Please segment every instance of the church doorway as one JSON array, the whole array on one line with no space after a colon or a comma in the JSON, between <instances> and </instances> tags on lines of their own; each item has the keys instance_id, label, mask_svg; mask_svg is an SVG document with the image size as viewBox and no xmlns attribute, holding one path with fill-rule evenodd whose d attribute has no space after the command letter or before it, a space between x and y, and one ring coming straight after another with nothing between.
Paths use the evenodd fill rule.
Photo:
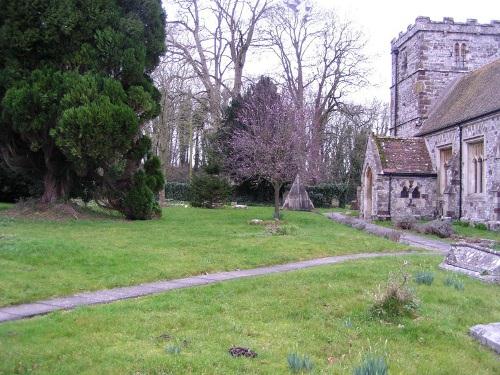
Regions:
<instances>
[{"instance_id":1,"label":"church doorway","mask_svg":"<svg viewBox=\"0 0 500 375\"><path fill-rule=\"evenodd\" d=\"M373 176L372 171L370 167L368 167L365 173L365 187L364 198L365 196L363 210L365 219L370 220L372 217L372 203L373 181Z\"/></svg>"}]
</instances>

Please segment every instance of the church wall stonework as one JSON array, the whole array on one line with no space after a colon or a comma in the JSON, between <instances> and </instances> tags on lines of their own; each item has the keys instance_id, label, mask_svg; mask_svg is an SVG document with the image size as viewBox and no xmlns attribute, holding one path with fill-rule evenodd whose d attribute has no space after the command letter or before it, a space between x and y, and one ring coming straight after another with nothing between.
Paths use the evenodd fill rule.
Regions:
<instances>
[{"instance_id":1,"label":"church wall stonework","mask_svg":"<svg viewBox=\"0 0 500 375\"><path fill-rule=\"evenodd\" d=\"M459 204L460 184L462 182L462 206L461 219L469 221L480 221L487 222L494 226L500 219L500 115L495 115L462 125L462 175L460 180L460 131L458 126L454 128L425 136L426 143L435 169L439 171L439 149L451 147L453 156L447 172L449 184L443 194L437 194L438 205L444 206L440 214L445 217L458 218L460 214ZM466 160L467 160L467 146L470 141L484 140L485 174L485 188L483 194L473 194L468 192L466 186L468 179Z\"/></svg>"},{"instance_id":2,"label":"church wall stonework","mask_svg":"<svg viewBox=\"0 0 500 375\"><path fill-rule=\"evenodd\" d=\"M500 21L493 21L489 24L479 24L474 20L470 20L466 23L455 23L451 18L446 18L441 22L435 22L426 17L418 17L414 25L409 26L408 30L391 43L393 54L392 60L391 113L391 125L393 129L397 120L397 134L391 131L392 135L402 136L406 137L415 135L419 130L422 123L427 117L431 108L451 81L494 60L500 58ZM465 65L457 64L455 57L455 43L465 44L466 50ZM397 119L395 117L395 108L397 108ZM397 85L397 104L395 99Z\"/></svg>"}]
</instances>

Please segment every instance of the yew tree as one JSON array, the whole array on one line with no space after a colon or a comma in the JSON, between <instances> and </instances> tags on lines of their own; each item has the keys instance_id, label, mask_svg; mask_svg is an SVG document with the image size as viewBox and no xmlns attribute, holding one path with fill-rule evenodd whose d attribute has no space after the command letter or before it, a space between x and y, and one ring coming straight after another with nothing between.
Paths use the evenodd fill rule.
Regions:
<instances>
[{"instance_id":1,"label":"yew tree","mask_svg":"<svg viewBox=\"0 0 500 375\"><path fill-rule=\"evenodd\" d=\"M41 200L48 203L81 195L85 192L132 217L124 207L132 190L149 189L148 196L157 192L163 178L149 168L151 177L143 164L145 159L152 159L149 150L150 142L142 136L144 123L159 113L159 95L150 77L164 48L165 24L161 0L28 0L20 2L7 0L0 1L0 155L6 165L17 172L43 179L44 190ZM137 188L138 172L148 175L141 187Z\"/></svg>"},{"instance_id":2,"label":"yew tree","mask_svg":"<svg viewBox=\"0 0 500 375\"><path fill-rule=\"evenodd\" d=\"M231 138L230 147L229 169L241 180L267 181L272 184L274 191L275 218L280 219L280 190L284 184L292 181L295 177L306 165L304 114L296 110L290 97L285 93L279 93L275 84L267 77L262 77L256 84L252 85L248 91L241 100L237 113L238 120L241 124L239 129L235 130Z\"/></svg>"}]
</instances>

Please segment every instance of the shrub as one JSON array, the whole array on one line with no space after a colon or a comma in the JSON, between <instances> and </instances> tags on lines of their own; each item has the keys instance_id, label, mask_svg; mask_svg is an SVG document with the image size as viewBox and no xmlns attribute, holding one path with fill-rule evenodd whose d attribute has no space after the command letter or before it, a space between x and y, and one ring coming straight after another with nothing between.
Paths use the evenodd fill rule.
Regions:
<instances>
[{"instance_id":1,"label":"shrub","mask_svg":"<svg viewBox=\"0 0 500 375\"><path fill-rule=\"evenodd\" d=\"M411 317L415 317L419 307L419 301L416 296L414 291L407 286L407 275L403 275L402 281L398 281L395 277L391 276L384 291L379 288L379 292L375 294L375 300L371 310L371 315L378 318L387 319L406 316Z\"/></svg>"},{"instance_id":2,"label":"shrub","mask_svg":"<svg viewBox=\"0 0 500 375\"><path fill-rule=\"evenodd\" d=\"M165 185L165 197L168 199L172 199L178 201L190 201L190 186L188 183L174 182L167 182Z\"/></svg>"},{"instance_id":3,"label":"shrub","mask_svg":"<svg viewBox=\"0 0 500 375\"><path fill-rule=\"evenodd\" d=\"M314 366L313 363L310 359L310 358L305 355L301 356L296 353L292 353L287 356L288 367L292 373L307 372L313 371L312 370Z\"/></svg>"},{"instance_id":4,"label":"shrub","mask_svg":"<svg viewBox=\"0 0 500 375\"><path fill-rule=\"evenodd\" d=\"M395 228L406 230L410 230L414 228L417 222L414 216L410 215L406 215L394 218L393 223Z\"/></svg>"},{"instance_id":5,"label":"shrub","mask_svg":"<svg viewBox=\"0 0 500 375\"><path fill-rule=\"evenodd\" d=\"M151 219L155 213L156 208L155 203L154 194L148 186L146 182L146 174L140 170L135 175L133 185L126 195L124 201L124 213L127 219L136 220L144 220Z\"/></svg>"},{"instance_id":6,"label":"shrub","mask_svg":"<svg viewBox=\"0 0 500 375\"><path fill-rule=\"evenodd\" d=\"M279 222L274 222L272 223L267 225L266 228L269 234L274 235L292 235L296 234L298 230L298 226L291 224L286 224L280 225Z\"/></svg>"},{"instance_id":7,"label":"shrub","mask_svg":"<svg viewBox=\"0 0 500 375\"><path fill-rule=\"evenodd\" d=\"M231 193L231 187L227 181L223 178L215 175L210 175L205 173L201 173L196 175L192 178L190 200L192 206L197 207L211 208L222 207L227 201Z\"/></svg>"},{"instance_id":8,"label":"shrub","mask_svg":"<svg viewBox=\"0 0 500 375\"><path fill-rule=\"evenodd\" d=\"M388 374L388 368L384 357L370 355L365 358L361 364L361 365L354 369L353 374L356 375L384 375Z\"/></svg>"},{"instance_id":9,"label":"shrub","mask_svg":"<svg viewBox=\"0 0 500 375\"><path fill-rule=\"evenodd\" d=\"M310 186L306 187L309 197L313 203L315 207L331 207L331 203L333 198L338 199L340 207L344 207L346 203L347 190L347 186L345 184L329 183L323 183L314 186Z\"/></svg>"},{"instance_id":10,"label":"shrub","mask_svg":"<svg viewBox=\"0 0 500 375\"><path fill-rule=\"evenodd\" d=\"M165 348L165 349L168 354L172 354L177 355L181 353L181 347L176 345L170 345Z\"/></svg>"},{"instance_id":11,"label":"shrub","mask_svg":"<svg viewBox=\"0 0 500 375\"><path fill-rule=\"evenodd\" d=\"M463 291L464 289L464 282L459 279L455 277L449 277L445 279L444 284L446 286L455 288L456 290Z\"/></svg>"},{"instance_id":12,"label":"shrub","mask_svg":"<svg viewBox=\"0 0 500 375\"><path fill-rule=\"evenodd\" d=\"M424 224L418 225L416 228L418 232L426 234L432 234L436 235L441 238L447 238L454 234L453 228L450 222L437 219L439 220L434 220Z\"/></svg>"},{"instance_id":13,"label":"shrub","mask_svg":"<svg viewBox=\"0 0 500 375\"><path fill-rule=\"evenodd\" d=\"M488 229L486 225L483 223L476 223L475 225L474 223L474 228L480 230L486 230Z\"/></svg>"},{"instance_id":14,"label":"shrub","mask_svg":"<svg viewBox=\"0 0 500 375\"><path fill-rule=\"evenodd\" d=\"M461 227L469 227L470 225L471 224L467 221L456 221L455 224Z\"/></svg>"},{"instance_id":15,"label":"shrub","mask_svg":"<svg viewBox=\"0 0 500 375\"><path fill-rule=\"evenodd\" d=\"M422 271L417 273L416 273L414 277L414 281L418 284L430 285L433 283L434 279L434 275L432 272L426 271Z\"/></svg>"}]
</instances>

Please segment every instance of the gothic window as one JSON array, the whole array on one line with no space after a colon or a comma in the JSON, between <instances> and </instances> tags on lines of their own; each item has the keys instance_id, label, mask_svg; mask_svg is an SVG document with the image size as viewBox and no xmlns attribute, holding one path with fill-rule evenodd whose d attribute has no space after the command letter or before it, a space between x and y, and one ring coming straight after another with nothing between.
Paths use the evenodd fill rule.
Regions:
<instances>
[{"instance_id":1,"label":"gothic window","mask_svg":"<svg viewBox=\"0 0 500 375\"><path fill-rule=\"evenodd\" d=\"M405 185L402 190L400 195L402 199L403 198L408 198L409 196L409 191L407 187Z\"/></svg>"},{"instance_id":2,"label":"gothic window","mask_svg":"<svg viewBox=\"0 0 500 375\"><path fill-rule=\"evenodd\" d=\"M401 73L404 77L405 76L407 72L408 63L407 58L407 52L405 51L402 52Z\"/></svg>"},{"instance_id":3,"label":"gothic window","mask_svg":"<svg viewBox=\"0 0 500 375\"><path fill-rule=\"evenodd\" d=\"M466 64L466 55L467 51L466 50L466 44L464 43L463 42L461 46L460 59L460 66L461 68L465 68Z\"/></svg>"},{"instance_id":4,"label":"gothic window","mask_svg":"<svg viewBox=\"0 0 500 375\"><path fill-rule=\"evenodd\" d=\"M458 68L459 67L460 61L460 45L459 43L455 43L454 48L454 52L455 64Z\"/></svg>"},{"instance_id":5,"label":"gothic window","mask_svg":"<svg viewBox=\"0 0 500 375\"><path fill-rule=\"evenodd\" d=\"M454 55L455 63L456 67L462 69L466 67L467 54L467 50L465 42L461 44L457 42L454 46Z\"/></svg>"},{"instance_id":6,"label":"gothic window","mask_svg":"<svg viewBox=\"0 0 500 375\"><path fill-rule=\"evenodd\" d=\"M440 194L443 194L445 189L449 184L447 171L449 167L449 165L452 155L452 148L444 148L439 150L439 168L438 172L439 176L439 188Z\"/></svg>"},{"instance_id":7,"label":"gothic window","mask_svg":"<svg viewBox=\"0 0 500 375\"><path fill-rule=\"evenodd\" d=\"M485 166L484 159L484 145L483 140L479 142L469 143L467 146L468 157L467 155L468 162L467 175L467 179L469 183L468 187L468 193L474 193L479 194L484 192L484 170Z\"/></svg>"},{"instance_id":8,"label":"gothic window","mask_svg":"<svg viewBox=\"0 0 500 375\"><path fill-rule=\"evenodd\" d=\"M418 186L414 188L412 192L412 197L413 199L417 199L420 198L420 192Z\"/></svg>"}]
</instances>

